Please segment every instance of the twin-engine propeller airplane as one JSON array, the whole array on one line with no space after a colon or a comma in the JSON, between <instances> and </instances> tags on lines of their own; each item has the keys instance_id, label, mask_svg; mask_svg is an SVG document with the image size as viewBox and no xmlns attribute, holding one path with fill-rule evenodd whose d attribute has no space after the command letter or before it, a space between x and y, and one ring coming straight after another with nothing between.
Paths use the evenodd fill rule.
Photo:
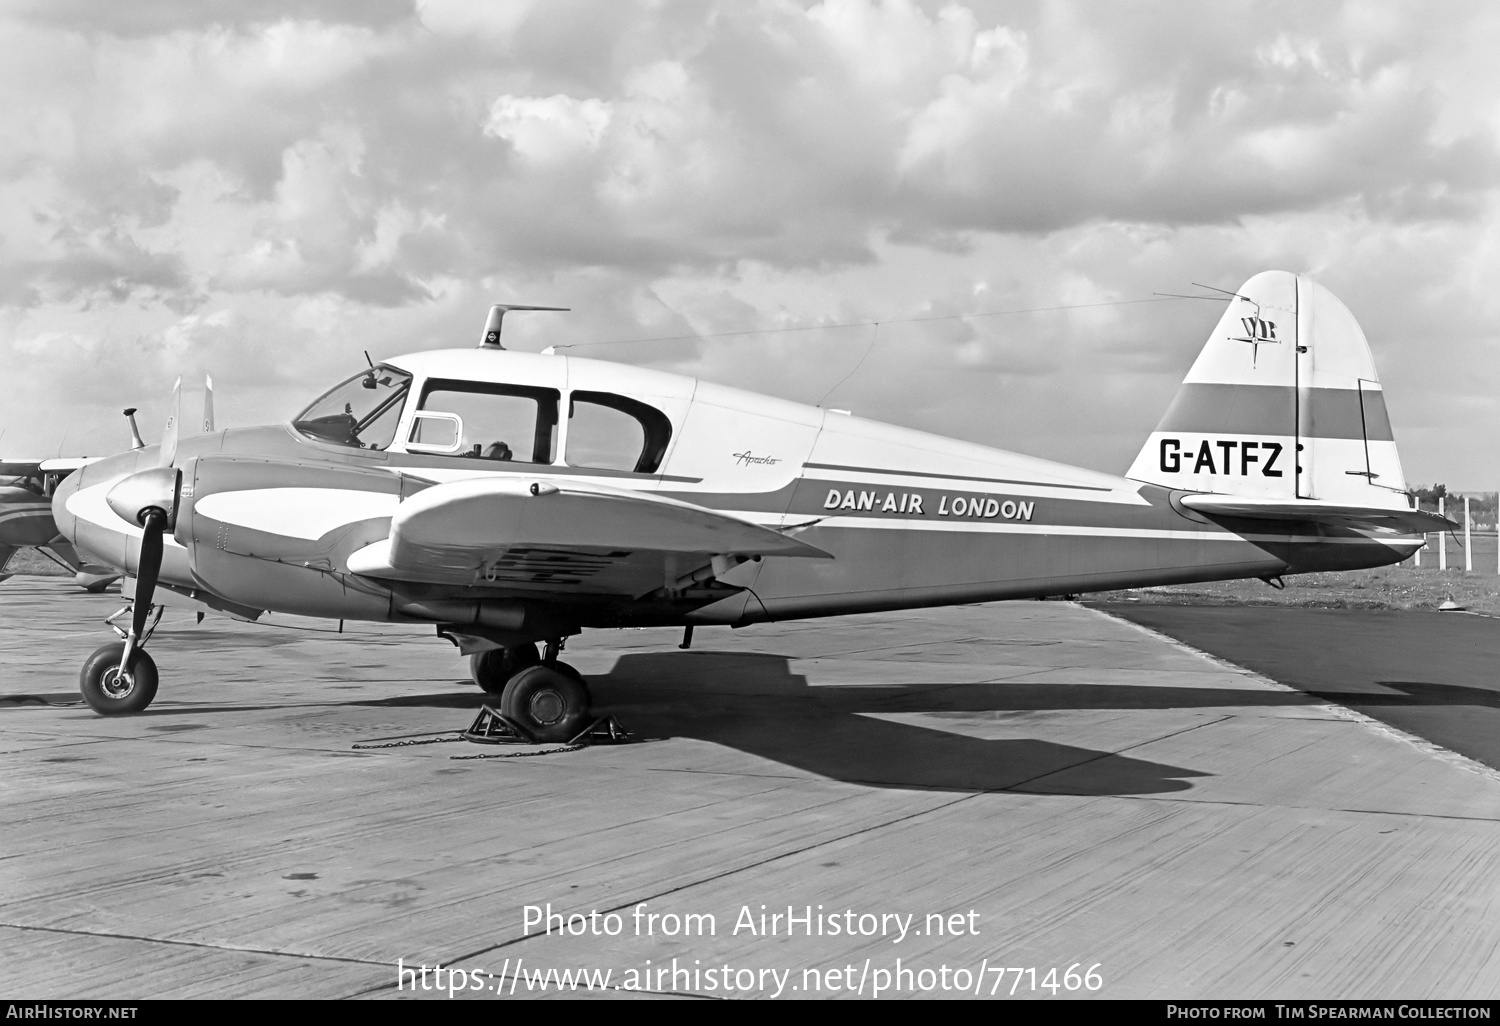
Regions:
<instances>
[{"instance_id":1,"label":"twin-engine propeller airplane","mask_svg":"<svg viewBox=\"0 0 1500 1026\"><path fill-rule=\"evenodd\" d=\"M8 579L7 567L19 549L30 547L73 574L79 586L93 592L101 591L120 577L119 572L86 563L57 529L52 513L51 499L59 481L88 462L88 458L61 457L42 459L0 458L0 582Z\"/></svg>"},{"instance_id":2,"label":"twin-engine propeller airplane","mask_svg":"<svg viewBox=\"0 0 1500 1026\"><path fill-rule=\"evenodd\" d=\"M474 681L501 696L501 712L540 740L569 739L589 723L590 695L581 675L557 659L566 639L592 627L728 625L1175 583L1378 566L1404 559L1447 520L1412 509L1368 345L1354 318L1330 292L1303 276L1266 271L1238 291L1127 477L1114 477L651 370L559 355L503 351L498 338L506 306L494 307L478 349L423 352L382 362L333 387L288 424L177 438L174 416L163 443L90 464L61 483L52 502L58 526L82 550L136 579L130 628L84 663L82 695L100 714L138 713L157 693L157 669L144 647L163 601L186 600L245 617L267 610L327 618L428 623L470 657Z\"/></svg>"}]
</instances>

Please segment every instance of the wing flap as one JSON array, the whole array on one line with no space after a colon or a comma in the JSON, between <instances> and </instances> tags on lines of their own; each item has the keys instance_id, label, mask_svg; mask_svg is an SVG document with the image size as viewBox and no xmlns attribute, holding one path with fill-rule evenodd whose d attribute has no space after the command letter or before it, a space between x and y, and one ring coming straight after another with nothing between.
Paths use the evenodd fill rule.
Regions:
<instances>
[{"instance_id":1,"label":"wing flap","mask_svg":"<svg viewBox=\"0 0 1500 1026\"><path fill-rule=\"evenodd\" d=\"M1323 503L1312 500L1289 501L1283 500L1265 501L1236 496L1193 494L1182 496L1179 501L1185 507L1203 514L1261 520L1294 521L1355 528L1392 530L1404 534L1420 534L1453 530L1462 526L1435 513L1406 508L1385 508Z\"/></svg>"},{"instance_id":2,"label":"wing flap","mask_svg":"<svg viewBox=\"0 0 1500 1026\"><path fill-rule=\"evenodd\" d=\"M442 583L513 585L540 590L582 590L633 595L661 585L665 577L694 570L714 555L832 558L827 552L784 534L695 505L651 494L564 479L505 476L434 485L401 502L392 517L390 537L351 554L347 565L352 572L371 577Z\"/></svg>"}]
</instances>

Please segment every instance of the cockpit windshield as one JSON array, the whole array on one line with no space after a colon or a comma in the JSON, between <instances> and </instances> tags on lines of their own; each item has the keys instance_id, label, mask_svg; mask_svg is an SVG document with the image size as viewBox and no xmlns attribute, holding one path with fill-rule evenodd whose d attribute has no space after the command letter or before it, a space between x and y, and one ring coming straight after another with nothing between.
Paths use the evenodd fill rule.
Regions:
<instances>
[{"instance_id":1,"label":"cockpit windshield","mask_svg":"<svg viewBox=\"0 0 1500 1026\"><path fill-rule=\"evenodd\" d=\"M321 441L358 448L385 450L393 440L412 376L404 371L382 364L366 370L334 387L313 403L292 422L293 428L305 435Z\"/></svg>"}]
</instances>

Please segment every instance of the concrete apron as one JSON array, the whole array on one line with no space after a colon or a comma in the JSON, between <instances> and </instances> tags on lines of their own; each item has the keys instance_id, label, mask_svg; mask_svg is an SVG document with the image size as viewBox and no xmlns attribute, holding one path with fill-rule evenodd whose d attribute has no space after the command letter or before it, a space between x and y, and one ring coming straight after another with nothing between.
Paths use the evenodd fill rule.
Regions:
<instances>
[{"instance_id":1,"label":"concrete apron","mask_svg":"<svg viewBox=\"0 0 1500 1026\"><path fill-rule=\"evenodd\" d=\"M498 750L461 743L355 752L355 742L466 727L483 698L453 650L421 630L349 624L341 636L169 613L151 648L161 669L161 694L144 716L104 720L75 703L77 670L120 598L82 595L61 579L18 577L0 587L0 837L0 949L13 997L255 997L542 996L536 971L609 971L608 996L645 992L726 996L1045 996L1089 997L1491 997L1500 972L1500 786L1492 772L1120 621L1070 604L1023 602L698 632L692 651L678 652L676 631L597 632L576 640L565 656L590 677L598 705L653 742L521 759L453 761Z\"/></svg>"}]
</instances>

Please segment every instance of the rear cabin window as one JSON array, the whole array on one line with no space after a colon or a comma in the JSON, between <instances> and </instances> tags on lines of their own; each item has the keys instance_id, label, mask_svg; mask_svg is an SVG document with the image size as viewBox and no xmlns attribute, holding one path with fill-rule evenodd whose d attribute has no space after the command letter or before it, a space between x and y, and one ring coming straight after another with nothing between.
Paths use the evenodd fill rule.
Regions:
<instances>
[{"instance_id":1,"label":"rear cabin window","mask_svg":"<svg viewBox=\"0 0 1500 1026\"><path fill-rule=\"evenodd\" d=\"M425 384L418 410L456 416L458 424L448 419L415 416L407 442L451 448L456 445L455 457L547 465L555 461L559 392L549 389L432 379Z\"/></svg>"},{"instance_id":2,"label":"rear cabin window","mask_svg":"<svg viewBox=\"0 0 1500 1026\"><path fill-rule=\"evenodd\" d=\"M572 393L569 405L569 420L566 462L573 467L640 473L655 473L662 463L671 435L670 420L657 409L633 399L609 393L578 391Z\"/></svg>"}]
</instances>

